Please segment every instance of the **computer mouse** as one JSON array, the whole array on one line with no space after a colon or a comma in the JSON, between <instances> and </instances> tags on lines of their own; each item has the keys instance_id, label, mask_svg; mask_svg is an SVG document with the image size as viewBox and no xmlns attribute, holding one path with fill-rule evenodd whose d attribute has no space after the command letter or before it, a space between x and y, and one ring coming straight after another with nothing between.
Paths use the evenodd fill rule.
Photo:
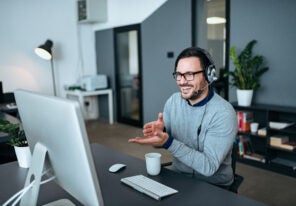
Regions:
<instances>
[{"instance_id":1,"label":"computer mouse","mask_svg":"<svg viewBox=\"0 0 296 206\"><path fill-rule=\"evenodd\" d=\"M119 171L125 168L127 166L125 164L117 163L112 165L109 167L109 172L110 172L114 173Z\"/></svg>"}]
</instances>

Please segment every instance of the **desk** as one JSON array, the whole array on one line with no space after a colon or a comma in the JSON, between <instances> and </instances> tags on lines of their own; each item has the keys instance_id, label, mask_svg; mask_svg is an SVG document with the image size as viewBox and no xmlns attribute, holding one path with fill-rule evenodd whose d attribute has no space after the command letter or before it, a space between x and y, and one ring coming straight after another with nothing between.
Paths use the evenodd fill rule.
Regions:
<instances>
[{"instance_id":1,"label":"desk","mask_svg":"<svg viewBox=\"0 0 296 206\"><path fill-rule=\"evenodd\" d=\"M140 174L147 175L144 160L133 157L113 150L98 144L92 144L92 151L104 202L105 206L132 205L150 206L153 205L167 205L171 206L176 205L192 205L196 206L200 205L204 206L223 205L258 206L265 205L256 201L234 193L227 191L204 182L189 178L165 168L163 168L159 176L149 176L153 179L176 189L180 192L159 201L153 199L131 188L120 182L121 178L133 175ZM22 188L26 177L27 169L19 168L16 162L0 165L0 204L6 200L17 191ZM41 186L39 197L39 204L44 204L49 201L53 201L59 198L65 197L77 204L69 195L53 182L51 182ZM125 169L118 173L111 173L107 170L112 164L121 162L127 165Z\"/></svg>"},{"instance_id":2,"label":"desk","mask_svg":"<svg viewBox=\"0 0 296 206\"><path fill-rule=\"evenodd\" d=\"M109 123L112 124L114 123L113 116L113 98L112 89L102 89L104 90L88 91L78 91L80 90L74 91L68 91L70 90L65 91L67 99L68 97L74 96L78 97L78 100L82 109L83 115L86 116L86 112L84 108L84 97L92 96L107 95L108 95L108 101L109 119Z\"/></svg>"}]
</instances>

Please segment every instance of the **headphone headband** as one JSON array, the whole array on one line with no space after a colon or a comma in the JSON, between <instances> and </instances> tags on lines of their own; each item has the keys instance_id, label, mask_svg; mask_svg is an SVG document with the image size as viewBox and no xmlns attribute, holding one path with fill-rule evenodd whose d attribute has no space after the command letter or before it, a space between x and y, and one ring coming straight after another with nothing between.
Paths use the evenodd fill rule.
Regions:
<instances>
[{"instance_id":1,"label":"headphone headband","mask_svg":"<svg viewBox=\"0 0 296 206\"><path fill-rule=\"evenodd\" d=\"M199 58L202 64L204 72L204 76L206 80L209 84L216 80L215 71L216 71L215 67L214 62L210 54L204 49L197 47L191 47L184 49L178 56L175 62L175 71L177 67L177 65L180 59L188 57L195 57ZM207 61L203 58L205 58L209 61L205 62Z\"/></svg>"}]
</instances>

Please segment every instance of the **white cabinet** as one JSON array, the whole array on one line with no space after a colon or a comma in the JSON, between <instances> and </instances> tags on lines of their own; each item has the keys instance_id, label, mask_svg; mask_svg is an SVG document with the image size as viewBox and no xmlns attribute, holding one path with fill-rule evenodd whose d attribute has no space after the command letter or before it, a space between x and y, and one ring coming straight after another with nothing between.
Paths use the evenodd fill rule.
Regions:
<instances>
[{"instance_id":1,"label":"white cabinet","mask_svg":"<svg viewBox=\"0 0 296 206\"><path fill-rule=\"evenodd\" d=\"M78 91L80 90L74 91L65 91L66 97L66 98L76 100L74 99L78 100L79 103L85 120L91 119L93 118L88 116L89 113L86 107L85 102L86 99L85 98L95 97L101 95L108 95L108 101L109 119L109 123L112 124L114 123L113 114L113 96L112 89L102 89L104 90L88 91ZM96 113L95 115L99 114L98 113L97 107L95 111L91 111L92 113Z\"/></svg>"}]
</instances>

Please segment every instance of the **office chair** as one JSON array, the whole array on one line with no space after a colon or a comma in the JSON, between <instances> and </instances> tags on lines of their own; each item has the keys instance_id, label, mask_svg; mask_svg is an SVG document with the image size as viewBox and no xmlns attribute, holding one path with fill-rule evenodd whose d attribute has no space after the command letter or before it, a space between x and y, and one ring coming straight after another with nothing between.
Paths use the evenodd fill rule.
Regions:
<instances>
[{"instance_id":1,"label":"office chair","mask_svg":"<svg viewBox=\"0 0 296 206\"><path fill-rule=\"evenodd\" d=\"M235 193L239 192L238 191L239 186L240 186L244 179L241 175L236 174L236 163L238 156L238 145L235 141L233 144L232 153L231 158L232 156L232 168L234 176L234 180L232 184L230 185L229 190L230 191L234 192Z\"/></svg>"},{"instance_id":2,"label":"office chair","mask_svg":"<svg viewBox=\"0 0 296 206\"><path fill-rule=\"evenodd\" d=\"M242 176L235 173L236 171L236 163L238 156L238 145L235 141L233 144L231 158L232 156L232 162L231 164L234 176L234 180L232 184L228 187L227 188L223 187L220 188L226 189L234 193L238 193L238 189L242 182L243 182L244 178ZM164 167L171 166L172 164L172 162L165 162L167 163L162 163L161 166Z\"/></svg>"}]
</instances>

